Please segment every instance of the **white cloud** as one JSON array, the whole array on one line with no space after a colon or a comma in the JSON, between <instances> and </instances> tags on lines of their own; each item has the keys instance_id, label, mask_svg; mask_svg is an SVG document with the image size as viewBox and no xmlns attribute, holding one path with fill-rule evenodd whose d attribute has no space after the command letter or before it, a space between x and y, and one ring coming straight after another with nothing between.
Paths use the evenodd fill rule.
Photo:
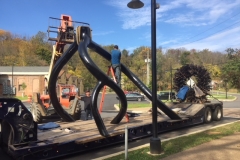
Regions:
<instances>
[{"instance_id":1,"label":"white cloud","mask_svg":"<svg viewBox=\"0 0 240 160\"><path fill-rule=\"evenodd\" d=\"M157 33L157 39L158 45L163 46L164 48L170 45L174 48L179 48L184 47L188 49L203 49L207 48L213 50L224 51L227 47L240 48L240 28L236 27L230 30L216 34L200 41L184 45L175 45L189 37L186 35L193 36L196 26L208 26L218 24L222 21L228 18L232 20L236 13L239 12L240 0L212 0L208 1L204 0L170 0L162 1L157 0L157 2L160 2L160 9L156 9L157 23L161 21L161 26L163 23L168 24L174 24L174 32L178 32L172 36L170 34L166 36L161 32ZM151 7L150 0L141 0L145 3L143 8L134 10L127 7L127 3L131 0L123 0L119 1L115 0L106 0L106 3L116 8L116 13L122 23L122 29L136 29L141 27L150 25L151 21ZM145 39L147 43L151 41L151 33L142 32L139 39ZM228 26L234 22L227 21L229 22ZM235 19L240 19L238 17ZM182 28L177 28L180 26Z\"/></svg>"},{"instance_id":2,"label":"white cloud","mask_svg":"<svg viewBox=\"0 0 240 160\"><path fill-rule=\"evenodd\" d=\"M235 8L240 5L240 0L233 0L235 1L225 0L220 1L218 0L212 0L207 2L207 4L205 0L193 0L195 1L189 0L175 0L175 2L178 2L178 5L175 5L175 8L172 8L174 10L164 17L165 18L165 22L170 23L185 25L199 26L204 25L211 24L217 21L223 15L231 13L232 9L235 7ZM182 14L179 14L179 12L172 12L175 10L179 10L181 9ZM175 18L170 18L173 17Z\"/></svg>"},{"instance_id":3,"label":"white cloud","mask_svg":"<svg viewBox=\"0 0 240 160\"><path fill-rule=\"evenodd\" d=\"M130 54L133 53L134 50L140 46L130 46L132 47L127 47L126 50L129 51Z\"/></svg>"},{"instance_id":4,"label":"white cloud","mask_svg":"<svg viewBox=\"0 0 240 160\"><path fill-rule=\"evenodd\" d=\"M172 40L165 41L160 43L160 46L170 44L177 43L179 41L176 39Z\"/></svg>"},{"instance_id":5,"label":"white cloud","mask_svg":"<svg viewBox=\"0 0 240 160\"><path fill-rule=\"evenodd\" d=\"M213 0L209 1L203 0L173 0L171 1L163 2L163 4L160 4L161 8L156 10L157 14L157 20L159 21L161 20L167 23L170 23L188 25L199 26L213 23L221 17L222 15L231 13L231 9L239 7L240 3L240 0ZM117 8L118 12L117 14L123 23L122 28L125 29L133 29L137 28L141 26L150 25L151 17L151 8L149 0L141 0L145 3L143 8L134 10L127 7L127 3L131 0L122 0L120 1L112 0L106 2L107 4ZM181 12L183 14L178 14Z\"/></svg>"},{"instance_id":6,"label":"white cloud","mask_svg":"<svg viewBox=\"0 0 240 160\"><path fill-rule=\"evenodd\" d=\"M224 51L226 48L230 47L235 48L239 48L240 46L240 26L233 28L228 30L214 35L200 41L199 41L184 45L180 45L172 47L173 48L179 48L183 47L187 49L196 49L200 50L205 49L209 49L213 51Z\"/></svg>"},{"instance_id":7,"label":"white cloud","mask_svg":"<svg viewBox=\"0 0 240 160\"><path fill-rule=\"evenodd\" d=\"M122 28L125 29L134 29L138 27L146 25L150 25L151 19L150 20L151 12L151 8L149 4L150 1L148 0L142 0L144 3L144 7L139 9L131 9L127 7L127 4L131 1L129 0L122 0L120 1L113 0L109 1L106 1L107 4L117 8L118 9L117 14L117 15L123 23Z\"/></svg>"}]
</instances>

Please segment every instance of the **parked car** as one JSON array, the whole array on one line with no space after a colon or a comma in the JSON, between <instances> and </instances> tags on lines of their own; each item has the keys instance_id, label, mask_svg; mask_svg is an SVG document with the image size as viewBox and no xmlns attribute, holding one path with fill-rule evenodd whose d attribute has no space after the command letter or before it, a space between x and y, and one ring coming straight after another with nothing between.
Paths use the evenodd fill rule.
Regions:
<instances>
[{"instance_id":1,"label":"parked car","mask_svg":"<svg viewBox=\"0 0 240 160\"><path fill-rule=\"evenodd\" d=\"M143 101L145 99L144 95L142 95L139 93L127 93L125 94L126 96L127 101ZM118 99L119 101L119 97L115 97Z\"/></svg>"},{"instance_id":2,"label":"parked car","mask_svg":"<svg viewBox=\"0 0 240 160\"><path fill-rule=\"evenodd\" d=\"M170 95L170 92L164 91L166 92L163 91L161 92L157 95L157 97L158 99L163 100L170 100L172 97L172 99L176 99L175 91L174 93L173 91Z\"/></svg>"}]
</instances>

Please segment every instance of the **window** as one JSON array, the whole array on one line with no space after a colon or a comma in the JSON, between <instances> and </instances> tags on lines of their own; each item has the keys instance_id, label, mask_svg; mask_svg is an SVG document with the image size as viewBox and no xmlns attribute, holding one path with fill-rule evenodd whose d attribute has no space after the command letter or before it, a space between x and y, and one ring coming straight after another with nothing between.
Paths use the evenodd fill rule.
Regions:
<instances>
[{"instance_id":1,"label":"window","mask_svg":"<svg viewBox=\"0 0 240 160\"><path fill-rule=\"evenodd\" d=\"M24 91L22 84L21 83L18 87L19 92L20 91Z\"/></svg>"}]
</instances>

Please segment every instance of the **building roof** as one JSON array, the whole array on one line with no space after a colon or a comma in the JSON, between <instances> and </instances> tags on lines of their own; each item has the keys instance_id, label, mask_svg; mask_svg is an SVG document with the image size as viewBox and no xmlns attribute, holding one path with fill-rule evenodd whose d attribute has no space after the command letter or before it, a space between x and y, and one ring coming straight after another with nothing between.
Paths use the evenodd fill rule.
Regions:
<instances>
[{"instance_id":1,"label":"building roof","mask_svg":"<svg viewBox=\"0 0 240 160\"><path fill-rule=\"evenodd\" d=\"M0 66L0 74L11 75L9 74L20 75L44 75L48 74L49 70L49 66Z\"/></svg>"}]
</instances>

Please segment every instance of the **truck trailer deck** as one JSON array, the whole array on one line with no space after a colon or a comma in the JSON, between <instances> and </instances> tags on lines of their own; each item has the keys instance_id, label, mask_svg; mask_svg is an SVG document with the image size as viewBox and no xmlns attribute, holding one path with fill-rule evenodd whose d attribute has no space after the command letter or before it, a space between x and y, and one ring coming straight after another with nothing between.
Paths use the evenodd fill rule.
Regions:
<instances>
[{"instance_id":1,"label":"truck trailer deck","mask_svg":"<svg viewBox=\"0 0 240 160\"><path fill-rule=\"evenodd\" d=\"M31 140L27 142L8 144L8 149L6 150L10 156L16 159L50 159L78 152L82 152L119 143L123 143L125 138L125 126L128 125L128 140L131 141L152 135L152 115L148 113L143 113L136 117L130 117L129 122L125 122L123 118L119 124L110 124L112 118L104 118L103 121L110 136L105 137L100 134L94 120L84 121L80 120L73 122L55 122L60 125L58 128L43 130L36 129L36 140ZM168 106L180 116L182 120L173 120L164 114L158 114L158 133L164 132L203 123L209 123L214 120L220 120L222 117L222 103L216 103L194 104L186 103L169 103ZM25 107L21 101L17 101L16 107L20 106L23 110ZM6 99L0 98L1 104L10 104L9 108L12 107L11 103L6 103ZM9 105L3 105L2 109L7 107ZM8 101L16 101L16 99L12 100L8 98ZM15 112L17 117L19 112ZM213 114L217 111L218 114Z\"/></svg>"}]
</instances>

